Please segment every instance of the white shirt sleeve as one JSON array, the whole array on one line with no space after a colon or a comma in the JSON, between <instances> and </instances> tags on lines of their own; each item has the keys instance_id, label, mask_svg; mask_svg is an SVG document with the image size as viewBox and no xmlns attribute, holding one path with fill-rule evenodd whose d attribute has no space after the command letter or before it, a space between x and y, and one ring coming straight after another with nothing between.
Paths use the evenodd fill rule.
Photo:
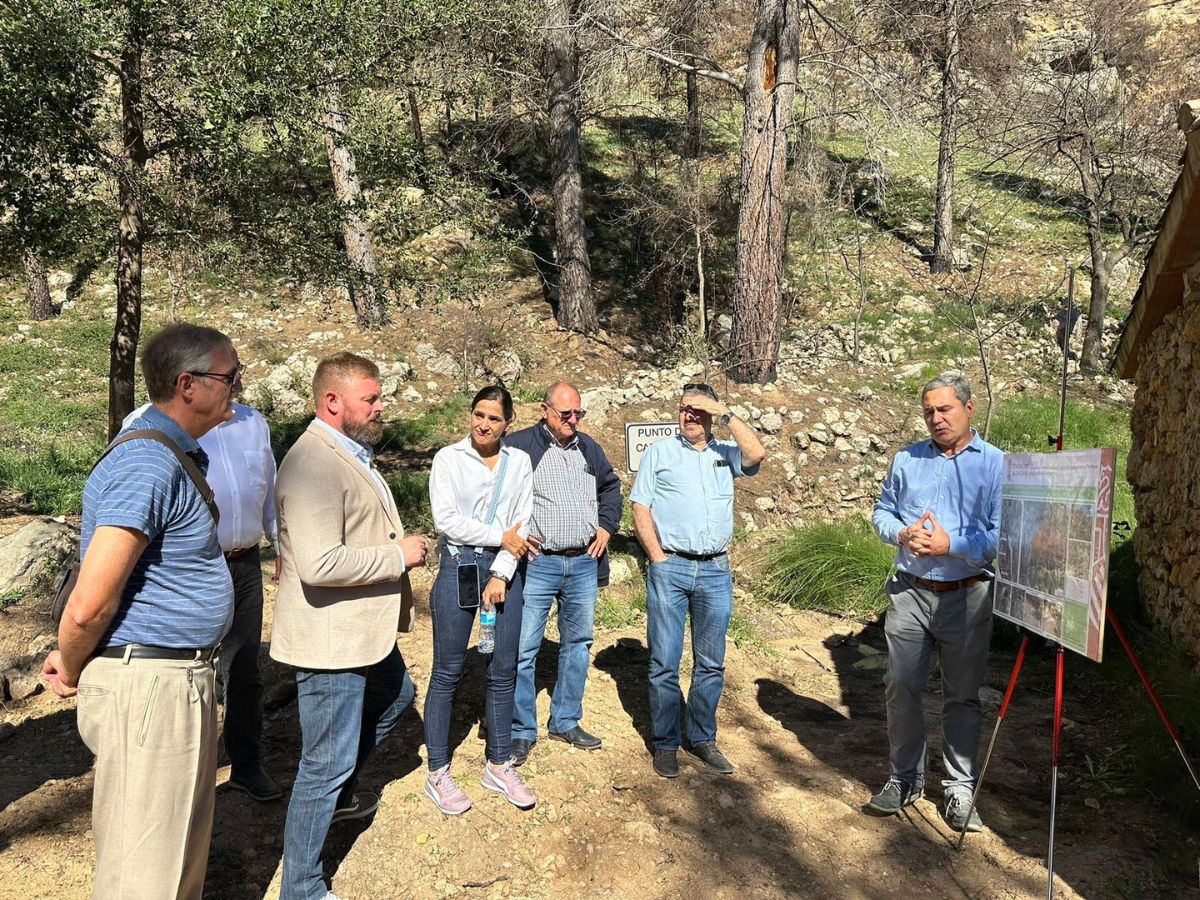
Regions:
<instances>
[{"instance_id":1,"label":"white shirt sleeve","mask_svg":"<svg viewBox=\"0 0 1200 900\"><path fill-rule=\"evenodd\" d=\"M507 524L505 530L519 521L518 534L522 537L528 537L530 520L533 509L533 487L532 468L528 455L521 450L512 454L513 470L508 477L510 484L504 484L504 492L513 500L508 504L501 504L508 507L509 513L504 520ZM515 573L519 560L502 548L497 554L490 569L491 573L509 581Z\"/></svg>"},{"instance_id":2,"label":"white shirt sleeve","mask_svg":"<svg viewBox=\"0 0 1200 900\"><path fill-rule=\"evenodd\" d=\"M470 461L452 446L438 451L433 462L429 482L430 502L435 527L449 542L462 546L496 546L500 544L504 529L500 524L488 525L472 517L470 500L477 491L477 487L472 491L471 474L465 471L463 464ZM479 474L475 471L476 481Z\"/></svg>"}]
</instances>

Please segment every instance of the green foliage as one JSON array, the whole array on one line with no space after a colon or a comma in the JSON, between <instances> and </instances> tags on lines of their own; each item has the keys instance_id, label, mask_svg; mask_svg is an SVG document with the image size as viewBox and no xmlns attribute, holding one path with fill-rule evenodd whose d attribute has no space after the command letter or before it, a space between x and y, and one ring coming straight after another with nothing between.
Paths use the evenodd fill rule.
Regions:
<instances>
[{"instance_id":1,"label":"green foliage","mask_svg":"<svg viewBox=\"0 0 1200 900\"><path fill-rule=\"evenodd\" d=\"M434 527L429 500L428 473L401 473L386 478L396 503L398 512L406 530L410 532L419 531L429 533L434 532Z\"/></svg>"},{"instance_id":2,"label":"green foliage","mask_svg":"<svg viewBox=\"0 0 1200 900\"><path fill-rule=\"evenodd\" d=\"M471 397L464 393L451 395L439 405L428 410L413 418L405 418L390 422L385 426L383 438L378 449L382 451L396 451L418 447L430 447L441 446L459 438L466 433L467 414Z\"/></svg>"},{"instance_id":3,"label":"green foliage","mask_svg":"<svg viewBox=\"0 0 1200 900\"><path fill-rule=\"evenodd\" d=\"M597 627L608 629L621 629L630 627L644 620L646 608L646 596L643 589L631 595L629 593L616 588L601 590L595 612L595 623Z\"/></svg>"},{"instance_id":4,"label":"green foliage","mask_svg":"<svg viewBox=\"0 0 1200 900\"><path fill-rule=\"evenodd\" d=\"M1126 463L1131 444L1128 409L1102 404L1094 404L1068 399L1064 423L1064 448L1071 449L1114 447L1117 451L1117 472L1112 521L1135 525L1135 516L1132 489L1126 478ZM998 405L988 439L1002 450L1044 452L1048 449L1048 436L1057 434L1059 401L1056 397L1021 396Z\"/></svg>"},{"instance_id":5,"label":"green foliage","mask_svg":"<svg viewBox=\"0 0 1200 900\"><path fill-rule=\"evenodd\" d=\"M0 486L22 493L36 513L54 515L73 515L81 512L84 483L93 465L103 451L103 445L72 445L63 449L53 446L46 450L29 453L5 449L0 451Z\"/></svg>"},{"instance_id":6,"label":"green foliage","mask_svg":"<svg viewBox=\"0 0 1200 900\"><path fill-rule=\"evenodd\" d=\"M816 610L836 615L852 617L870 617L879 614L887 605L884 585L892 569L894 551L880 541L866 521L857 518L838 523L822 523L793 529L764 549L761 555L761 596L799 608Z\"/></svg>"}]
</instances>

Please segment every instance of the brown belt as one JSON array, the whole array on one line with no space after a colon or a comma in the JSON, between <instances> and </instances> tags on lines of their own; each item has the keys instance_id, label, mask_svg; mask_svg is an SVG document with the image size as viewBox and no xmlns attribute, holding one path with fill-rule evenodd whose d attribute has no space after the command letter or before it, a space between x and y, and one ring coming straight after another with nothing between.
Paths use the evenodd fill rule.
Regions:
<instances>
[{"instance_id":1,"label":"brown belt","mask_svg":"<svg viewBox=\"0 0 1200 900\"><path fill-rule=\"evenodd\" d=\"M986 575L977 575L954 581L935 581L922 578L903 571L904 576L917 585L928 590L938 593L950 592L967 587L971 585L990 580Z\"/></svg>"}]
</instances>

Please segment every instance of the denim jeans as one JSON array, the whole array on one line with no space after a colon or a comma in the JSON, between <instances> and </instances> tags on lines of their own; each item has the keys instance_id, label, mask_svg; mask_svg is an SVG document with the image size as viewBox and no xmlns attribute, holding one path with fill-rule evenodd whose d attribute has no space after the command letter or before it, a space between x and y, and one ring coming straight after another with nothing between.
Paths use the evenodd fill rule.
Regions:
<instances>
[{"instance_id":1,"label":"denim jeans","mask_svg":"<svg viewBox=\"0 0 1200 900\"><path fill-rule=\"evenodd\" d=\"M653 747L658 750L680 747L680 707L683 699L679 683L679 664L682 655L685 619L690 612L692 631L693 669L686 710L686 731L689 745L716 740L716 710L724 685L725 640L732 609L732 580L728 555L723 555L711 560L695 561L669 554L665 561L650 564L647 576L648 597L647 602L648 640L650 653L649 688Z\"/></svg>"},{"instance_id":2,"label":"denim jeans","mask_svg":"<svg viewBox=\"0 0 1200 900\"><path fill-rule=\"evenodd\" d=\"M478 562L481 587L489 577L488 570L495 556L495 550L486 549L478 555L472 548L462 548L458 559L442 549L439 571L430 594L431 615L433 630L433 664L424 707L425 732L429 767L432 772L450 763L449 733L454 695L463 667L477 610L459 608L458 565ZM495 646L488 662L485 707L487 730L486 757L495 765L510 760L510 751L514 688L522 618L524 565L519 565L506 591L505 602L496 607Z\"/></svg>"},{"instance_id":3,"label":"denim jeans","mask_svg":"<svg viewBox=\"0 0 1200 900\"><path fill-rule=\"evenodd\" d=\"M234 615L230 630L220 644L219 666L223 684L224 713L223 738L233 777L260 764L260 743L263 717L261 676L259 670L259 659L263 614L263 591L260 550L256 547L227 562L234 585Z\"/></svg>"},{"instance_id":4,"label":"denim jeans","mask_svg":"<svg viewBox=\"0 0 1200 900\"><path fill-rule=\"evenodd\" d=\"M320 855L334 810L351 802L360 770L373 752L392 731L402 713L412 704L416 692L399 650L395 648L380 662L367 667L334 671L295 670L302 737L302 755L289 802L285 828L281 900L322 900L329 891L323 879Z\"/></svg>"},{"instance_id":5,"label":"denim jeans","mask_svg":"<svg viewBox=\"0 0 1200 900\"><path fill-rule=\"evenodd\" d=\"M556 733L567 732L578 725L583 713L582 704L593 641L593 626L597 592L597 560L585 554L572 557L542 553L527 563L524 587L524 606L514 705L512 736L533 742L537 739L536 685L535 678L536 663L551 607L558 599L558 622L560 637L557 678L551 700L549 731Z\"/></svg>"},{"instance_id":6,"label":"denim jeans","mask_svg":"<svg viewBox=\"0 0 1200 900\"><path fill-rule=\"evenodd\" d=\"M943 678L943 761L947 777L942 783L944 795L972 793L978 775L977 756L982 715L978 693L986 673L992 619L990 582L977 583L954 591L938 593L922 588L900 573L886 584L890 602L884 623L889 655L885 679L891 772L910 785L924 783L926 760L926 739L922 697L929 676L932 651L937 646Z\"/></svg>"}]
</instances>

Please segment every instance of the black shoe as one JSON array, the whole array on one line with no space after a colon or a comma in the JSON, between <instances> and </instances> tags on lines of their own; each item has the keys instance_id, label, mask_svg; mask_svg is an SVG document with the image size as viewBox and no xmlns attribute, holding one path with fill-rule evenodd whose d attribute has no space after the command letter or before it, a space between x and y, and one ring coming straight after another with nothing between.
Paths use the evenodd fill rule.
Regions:
<instances>
[{"instance_id":1,"label":"black shoe","mask_svg":"<svg viewBox=\"0 0 1200 900\"><path fill-rule=\"evenodd\" d=\"M955 793L946 798L943 817L947 824L957 833L965 832L976 833L983 831L983 825L977 810L971 806L971 799L970 795ZM970 813L968 818L968 808Z\"/></svg>"},{"instance_id":2,"label":"black shoe","mask_svg":"<svg viewBox=\"0 0 1200 900\"><path fill-rule=\"evenodd\" d=\"M559 733L549 732L550 739L562 741L583 750L596 750L602 747L602 740L586 731L577 725L567 731Z\"/></svg>"},{"instance_id":3,"label":"black shoe","mask_svg":"<svg viewBox=\"0 0 1200 900\"><path fill-rule=\"evenodd\" d=\"M380 795L367 791L359 791L353 795L348 805L336 808L331 817L331 823L362 818L372 815L378 808L380 804Z\"/></svg>"},{"instance_id":4,"label":"black shoe","mask_svg":"<svg viewBox=\"0 0 1200 900\"><path fill-rule=\"evenodd\" d=\"M703 762L711 769L719 774L728 775L734 773L735 769L719 750L715 741L696 743L688 748L689 752Z\"/></svg>"},{"instance_id":5,"label":"black shoe","mask_svg":"<svg viewBox=\"0 0 1200 900\"><path fill-rule=\"evenodd\" d=\"M923 797L923 784L911 785L896 776L891 776L880 791L872 796L866 807L878 815L888 816L896 814L903 808L914 803Z\"/></svg>"},{"instance_id":6,"label":"black shoe","mask_svg":"<svg viewBox=\"0 0 1200 900\"><path fill-rule=\"evenodd\" d=\"M253 799L259 802L266 802L278 799L282 796L282 788L258 765L256 764L229 776L228 784L230 788L245 792Z\"/></svg>"},{"instance_id":7,"label":"black shoe","mask_svg":"<svg viewBox=\"0 0 1200 900\"><path fill-rule=\"evenodd\" d=\"M665 778L675 778L679 776L680 772L677 759L677 748L656 748L653 752L653 767L656 773Z\"/></svg>"},{"instance_id":8,"label":"black shoe","mask_svg":"<svg viewBox=\"0 0 1200 900\"><path fill-rule=\"evenodd\" d=\"M512 738L510 744L510 757L514 766L519 767L526 761L530 753L535 742L529 740L517 738Z\"/></svg>"}]
</instances>

